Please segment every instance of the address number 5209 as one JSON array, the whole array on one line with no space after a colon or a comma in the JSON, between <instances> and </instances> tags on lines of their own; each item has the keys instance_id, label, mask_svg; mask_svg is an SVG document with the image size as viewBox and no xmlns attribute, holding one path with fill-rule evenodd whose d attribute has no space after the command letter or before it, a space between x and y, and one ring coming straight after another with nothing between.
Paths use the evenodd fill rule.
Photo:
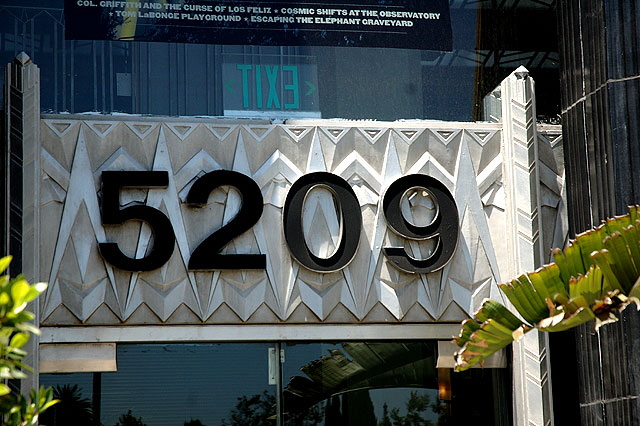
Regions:
<instances>
[{"instance_id":1,"label":"address number 5209","mask_svg":"<svg viewBox=\"0 0 640 426\"><path fill-rule=\"evenodd\" d=\"M333 272L345 267L356 256L362 225L360 205L354 191L342 177L326 172L316 172L300 177L288 191L283 210L283 228L285 240L291 254L302 266L317 272ZM417 259L409 255L403 247L384 247L383 252L387 259L399 269L412 273L428 273L438 270L448 263L457 248L459 229L457 208L450 192L442 182L428 175L413 174L399 178L391 184L384 194L381 207L388 227L400 237L411 240L434 240L434 248L427 258ZM162 189L169 185L168 171L103 171L102 176L102 200L101 204L102 224L112 226L120 225L130 220L145 221L153 233L153 243L144 257L132 258L124 254L115 242L99 242L100 253L107 262L120 269L139 272L155 270L168 262L173 252L176 240L175 233L168 217L161 210L142 204L121 207L120 202L120 191L124 188ZM197 179L188 192L186 203L189 208L198 208L206 205L210 193L219 187L230 186L236 189L241 197L241 206L234 218L202 240L192 252L188 262L188 269L200 271L213 270L266 269L266 254L237 254L221 253L222 249L234 239L252 228L262 216L264 202L260 188L254 180L239 172L227 170L216 170L205 174ZM302 227L302 213L308 193L316 187L323 187L332 193L341 219L339 244L330 257L319 257L309 249ZM425 189L435 204L435 216L427 226L416 226L404 216L401 206L403 197L412 189Z\"/></svg>"}]
</instances>

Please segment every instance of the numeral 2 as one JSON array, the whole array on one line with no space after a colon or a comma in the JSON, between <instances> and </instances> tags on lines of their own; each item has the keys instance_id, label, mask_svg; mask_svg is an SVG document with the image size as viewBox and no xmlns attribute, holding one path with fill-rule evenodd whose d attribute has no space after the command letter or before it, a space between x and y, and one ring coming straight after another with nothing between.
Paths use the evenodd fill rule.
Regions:
<instances>
[{"instance_id":1,"label":"numeral 2","mask_svg":"<svg viewBox=\"0 0 640 426\"><path fill-rule=\"evenodd\" d=\"M209 194L218 187L227 185L235 187L239 192L242 198L241 208L235 217L225 225L206 238L193 252L189 261L188 268L192 270L248 269L266 269L266 256L262 254L220 254L221 249L229 243L234 238L247 231L257 223L263 213L263 198L259 187L252 179L238 172L226 170L217 170L208 173L199 178L192 186L187 196L187 202L190 206L201 207L206 205Z\"/></svg>"}]
</instances>

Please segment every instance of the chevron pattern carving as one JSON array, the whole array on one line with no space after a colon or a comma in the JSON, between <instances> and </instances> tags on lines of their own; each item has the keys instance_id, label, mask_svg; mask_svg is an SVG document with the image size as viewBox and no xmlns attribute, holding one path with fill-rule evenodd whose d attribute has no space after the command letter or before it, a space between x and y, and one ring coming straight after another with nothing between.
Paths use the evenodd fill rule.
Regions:
<instances>
[{"instance_id":1,"label":"chevron pattern carving","mask_svg":"<svg viewBox=\"0 0 640 426\"><path fill-rule=\"evenodd\" d=\"M126 117L120 121L57 116L41 119L40 174L40 279L49 281L50 288L41 302L41 324L58 326L82 324L320 323L445 322L465 319L487 297L499 297L495 284L505 277L505 201L500 124L454 124L431 128L412 123L390 123L359 127L356 123L322 122L311 125L260 125L216 120L161 121ZM299 176L316 171L327 171L342 177L353 187L360 204L363 222L359 248L353 261L339 272L323 274L307 270L292 258L285 243L282 228L282 210L287 191ZM442 181L456 197L462 234L453 260L439 272L423 275L404 273L388 263L380 247L405 242L388 229L378 204L388 185L399 177L411 173L426 173ZM97 243L116 240L127 256L142 257L153 240L149 228L133 220L117 227L103 227L100 215L100 174L106 170L168 170L170 183L165 189L122 190L121 205L140 201L167 214L176 233L176 247L170 260L158 270L133 274L115 268L101 258ZM198 176L216 169L231 169L247 175L259 184L264 198L264 211L259 223L224 249L227 253L266 253L267 270L196 272L186 270L189 255L202 239L232 218L240 202L236 190L215 190L204 209L191 209L184 203L188 190ZM305 202L305 236L313 250L330 253L340 231L339 216L321 193ZM551 243L556 232L556 214L561 204L562 172L556 164L551 139L539 138L547 147L549 164L542 177L549 213L543 239ZM430 250L422 245L406 245L418 258ZM416 216L430 207L428 201L404 213Z\"/></svg>"},{"instance_id":2,"label":"chevron pattern carving","mask_svg":"<svg viewBox=\"0 0 640 426\"><path fill-rule=\"evenodd\" d=\"M568 228L563 218L561 203L564 178L561 156L560 133L536 126L535 97L534 83L525 67L520 67L501 83L504 142L505 182L509 183L506 189L506 204L508 273L511 277L539 267L548 259L549 247L562 246ZM549 378L549 363L546 334L534 332L513 345L514 387L519 390L514 396L515 424L546 426L552 423L551 394ZM554 217L549 217L549 210L555 211Z\"/></svg>"},{"instance_id":3,"label":"chevron pattern carving","mask_svg":"<svg viewBox=\"0 0 640 426\"><path fill-rule=\"evenodd\" d=\"M7 138L2 141L6 143L5 153L8 157L5 166L4 175L3 204L4 210L3 217L8 223L5 247L15 257L8 271L13 275L21 273L30 280L38 274L38 249L39 245L37 211L39 207L38 198L39 155L34 155L34 147L39 146L40 136L39 132L40 102L40 70L23 51L6 67L5 118L3 129ZM25 362L32 366L39 356L39 336L34 336L24 348L28 353ZM38 386L38 374L29 374L19 382L22 393ZM22 197L25 193L31 196ZM39 314L37 308L33 312Z\"/></svg>"}]
</instances>

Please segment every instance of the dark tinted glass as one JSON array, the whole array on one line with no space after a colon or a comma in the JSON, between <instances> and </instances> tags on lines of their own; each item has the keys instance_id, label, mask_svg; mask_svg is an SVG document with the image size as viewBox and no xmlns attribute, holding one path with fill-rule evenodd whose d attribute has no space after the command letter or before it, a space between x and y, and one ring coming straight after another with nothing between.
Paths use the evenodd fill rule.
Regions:
<instances>
[{"instance_id":1,"label":"dark tinted glass","mask_svg":"<svg viewBox=\"0 0 640 426\"><path fill-rule=\"evenodd\" d=\"M461 373L453 373L451 369L436 369L437 352L435 342L425 341L406 342L353 342L337 344L323 343L305 343L286 346L286 360L283 366L284 383L283 402L284 424L288 426L315 425L347 425L370 426L412 425L451 425L468 424L493 426L509 424L509 406L504 389L506 382L505 369L476 369Z\"/></svg>"},{"instance_id":2,"label":"dark tinted glass","mask_svg":"<svg viewBox=\"0 0 640 426\"><path fill-rule=\"evenodd\" d=\"M41 385L54 386L55 397L63 401L45 413L41 423L51 426L99 425L112 426L215 426L267 426L279 424L290 426L327 426L456 425L465 424L503 426L511 424L508 369L475 369L462 373L436 368L437 353L435 341L382 342L308 343L132 344L118 344L117 356L118 371L107 373L41 374Z\"/></svg>"},{"instance_id":3,"label":"dark tinted glass","mask_svg":"<svg viewBox=\"0 0 640 426\"><path fill-rule=\"evenodd\" d=\"M230 46L98 41L64 41L63 0L0 0L0 62L6 63L21 51L26 51L41 68L42 110L46 112L120 112L140 114L273 117L280 118L310 117L389 120L418 118L469 121L482 119L482 99L506 76L521 65L526 66L537 83L537 116L553 121L559 113L558 57L555 24L555 0L490 1L450 0L454 51L449 52L372 48ZM275 83L268 85L268 72Z\"/></svg>"},{"instance_id":4,"label":"dark tinted glass","mask_svg":"<svg viewBox=\"0 0 640 426\"><path fill-rule=\"evenodd\" d=\"M83 422L82 406L88 406L90 410L99 409L101 423L106 426L120 425L181 426L186 422L197 420L207 426L239 424L234 419L258 422L253 424L271 424L268 418L275 415L275 386L269 384L268 375L267 344L222 344L118 345L117 353L118 371L111 373L83 374L41 374L41 385L53 386L57 397L62 396L62 403L49 411L42 422L50 426L87 426L94 423ZM122 419L130 421L139 418L142 423L124 423ZM76 391L72 392L73 385L77 385ZM102 383L96 387L96 379Z\"/></svg>"}]
</instances>

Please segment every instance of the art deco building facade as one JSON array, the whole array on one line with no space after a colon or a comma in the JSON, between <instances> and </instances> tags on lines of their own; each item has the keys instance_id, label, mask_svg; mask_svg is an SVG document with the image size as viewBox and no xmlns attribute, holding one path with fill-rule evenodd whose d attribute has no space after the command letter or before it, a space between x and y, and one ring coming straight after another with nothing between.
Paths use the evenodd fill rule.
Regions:
<instances>
[{"instance_id":1,"label":"art deco building facade","mask_svg":"<svg viewBox=\"0 0 640 426\"><path fill-rule=\"evenodd\" d=\"M94 414L81 423L112 425L128 413L149 425L217 424L332 425L388 425L416 416L436 424L633 424L637 420L632 362L635 316L628 315L620 327L593 337L587 329L558 337L534 334L500 354L481 369L453 375L451 369L452 337L485 297L501 298L496 284L549 261L549 250L633 200L635 93L633 10L627 3L450 0L451 47L344 47L297 44L285 45L87 40L67 40L63 1L0 1L0 59L6 63L3 122L4 251L15 255L14 270L51 285L37 307L42 335L31 352L39 373L22 385L49 384L89 401ZM608 344L629 349L613 358L604 349ZM624 60L617 62L613 46L623 46ZM63 410L48 422L62 425ZM580 388L562 385L580 379Z\"/></svg>"}]
</instances>

